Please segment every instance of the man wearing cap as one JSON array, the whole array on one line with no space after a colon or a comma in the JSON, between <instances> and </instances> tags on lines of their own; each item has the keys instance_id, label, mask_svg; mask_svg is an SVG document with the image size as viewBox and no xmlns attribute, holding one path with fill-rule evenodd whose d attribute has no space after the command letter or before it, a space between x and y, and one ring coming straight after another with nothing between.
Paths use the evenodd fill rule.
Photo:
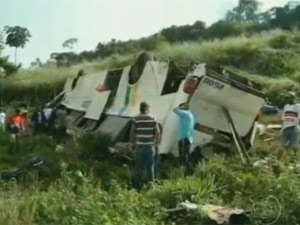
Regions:
<instances>
[{"instance_id":1,"label":"man wearing cap","mask_svg":"<svg viewBox=\"0 0 300 225\"><path fill-rule=\"evenodd\" d=\"M135 146L136 162L136 171L137 181L140 189L145 183L152 182L154 178L154 165L155 149L155 145L160 142L161 137L159 128L155 117L149 113L149 105L145 102L140 103L140 113L134 117L133 117L132 121L132 125L130 135L131 143ZM144 170L146 175L145 179L143 176Z\"/></svg>"},{"instance_id":2,"label":"man wearing cap","mask_svg":"<svg viewBox=\"0 0 300 225\"><path fill-rule=\"evenodd\" d=\"M299 128L298 128L300 116L300 105L295 103L295 97L293 93L289 93L290 97L283 109L282 116L282 120L283 122L281 130L279 134L279 139L280 143L284 148L289 149L293 149L295 154L297 152L296 151L299 147ZM282 156L283 152L279 152L277 156L279 158L283 157Z\"/></svg>"}]
</instances>

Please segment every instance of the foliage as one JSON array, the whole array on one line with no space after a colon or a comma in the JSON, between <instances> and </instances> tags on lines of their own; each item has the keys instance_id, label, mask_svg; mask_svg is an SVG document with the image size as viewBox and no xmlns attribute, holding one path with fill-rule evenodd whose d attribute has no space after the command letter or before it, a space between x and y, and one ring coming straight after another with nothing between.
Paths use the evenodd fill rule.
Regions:
<instances>
[{"instance_id":1,"label":"foliage","mask_svg":"<svg viewBox=\"0 0 300 225\"><path fill-rule=\"evenodd\" d=\"M81 151L78 156L84 160L92 160L90 159L97 160L101 160L101 159L109 154L109 147L113 145L111 138L108 134L102 134L100 133L96 135L92 133L85 133L84 135L79 138L78 138L77 142Z\"/></svg>"},{"instance_id":2,"label":"foliage","mask_svg":"<svg viewBox=\"0 0 300 225\"><path fill-rule=\"evenodd\" d=\"M1 53L4 48L3 35L1 31L0 34L0 55Z\"/></svg>"},{"instance_id":3,"label":"foliage","mask_svg":"<svg viewBox=\"0 0 300 225\"><path fill-rule=\"evenodd\" d=\"M259 16L258 11L260 3L261 2L259 2L255 0L248 1L250 0L239 0L238 6L234 7L232 10L228 11L225 17L226 21L235 21L240 22L249 21L253 21L257 23L259 23Z\"/></svg>"},{"instance_id":4,"label":"foliage","mask_svg":"<svg viewBox=\"0 0 300 225\"><path fill-rule=\"evenodd\" d=\"M18 47L24 48L26 43L27 42L28 42L31 35L28 29L24 27L16 26L14 27L6 26L4 29L6 33L7 37L6 38L6 44L10 46L11 47L20 48Z\"/></svg>"},{"instance_id":5,"label":"foliage","mask_svg":"<svg viewBox=\"0 0 300 225\"><path fill-rule=\"evenodd\" d=\"M8 61L8 57L1 57L1 53L4 48L3 36L1 32L0 33L0 77L4 75L10 75L17 72L21 65L16 66Z\"/></svg>"},{"instance_id":6,"label":"foliage","mask_svg":"<svg viewBox=\"0 0 300 225\"><path fill-rule=\"evenodd\" d=\"M268 93L273 80L271 79L264 79L265 77L278 79L277 83L289 81L300 81L300 55L299 44L300 36L299 32L287 32L275 30L267 33L254 35L247 37L243 36L203 42L192 42L184 44L176 44L170 45L166 44L160 45L158 49L151 51L159 60L167 60L171 59L177 62L204 62L212 64L218 64L236 69L241 73L262 84ZM32 71L20 70L18 74L5 79L2 83L3 89L7 95L1 100L6 102L18 100L24 100L32 102L40 101L45 102L50 100L53 96L61 91L67 77L74 77L80 69L84 69L87 74L114 67L116 68L123 67L133 62L137 55L135 54L129 54L127 55L116 55L100 60L89 62L83 62L78 65L71 65L67 68L60 67L59 69L43 66ZM272 94L276 97L271 99L277 99L276 95Z\"/></svg>"},{"instance_id":7,"label":"foliage","mask_svg":"<svg viewBox=\"0 0 300 225\"><path fill-rule=\"evenodd\" d=\"M161 30L160 32L138 40L119 41L114 39L107 43L98 43L94 51L84 51L78 54L82 59L89 61L105 57L109 57L113 54L126 54L135 53L141 50L153 50L158 48L162 43L171 44L203 40L223 39L234 36L245 35L251 35L255 33L277 29L291 30L299 28L300 16L300 5L289 3L281 7L277 7L266 10L268 11L261 12L259 8L261 4L259 1L239 0L238 5L231 10L229 10L223 20L217 21L207 28L206 24L202 21L196 21L193 25L172 26ZM76 59L73 63L80 63ZM145 47L145 42L148 43Z\"/></svg>"},{"instance_id":8,"label":"foliage","mask_svg":"<svg viewBox=\"0 0 300 225\"><path fill-rule=\"evenodd\" d=\"M110 137L105 134L94 135L89 133L76 140L76 145L66 145L64 153L54 153L55 142L40 137L24 139L22 145L24 149L17 155L5 154L10 139L7 134L0 133L0 169L15 166L26 154L37 154L50 157L55 164L53 175L44 179L30 177L22 183L0 183L0 220L5 224L59 224L63 225L108 224L143 224L147 225L168 224L163 209L175 207L178 202L186 200L201 204L209 203L243 208L250 211L252 225L273 224L299 224L299 172L297 168L297 159L290 156L280 162L280 175L277 179L272 171L255 168L244 168L236 155L229 158L214 156L211 160L200 163L191 178L182 178L178 169L171 160L166 160L159 166L167 180L162 180L139 193L131 189L134 164L126 159L118 156L108 154L108 147L113 144ZM107 43L99 43L94 51L84 51L78 55L72 52L53 53L51 58L56 61L58 69L45 66L31 71L20 69L18 75L13 75L1 80L0 95L0 103L11 104L15 101L23 101L34 103L47 101L59 93L68 77L74 77L79 69L83 69L88 73L112 67L121 67L132 63L141 49L153 52L159 59L166 60L170 58L178 62L204 62L226 66L262 84L269 100L281 106L285 103L280 92L294 91L299 92L300 72L300 33L291 30L299 25L299 6L292 9L287 6L275 8L273 19L270 11L260 13L256 2L240 0L238 5L227 16L224 21L219 21L207 28L203 22L199 21L192 25L166 28L158 34L138 40L131 40L123 42L114 39ZM266 155L273 156L280 148L276 142L266 143L258 136L250 153L251 159L255 161ZM195 212L181 215L171 219L179 224L210 224L202 214ZM261 32L276 28L286 29L291 31L281 31ZM0 65L8 63L7 58L1 58ZM8 74L15 72L13 68L8 69Z\"/></svg>"},{"instance_id":9,"label":"foliage","mask_svg":"<svg viewBox=\"0 0 300 225\"><path fill-rule=\"evenodd\" d=\"M66 48L72 49L74 44L78 42L78 39L76 38L71 38L67 39L62 45L65 49Z\"/></svg>"},{"instance_id":10,"label":"foliage","mask_svg":"<svg viewBox=\"0 0 300 225\"><path fill-rule=\"evenodd\" d=\"M5 25L4 30L7 36L6 37L6 41L5 43L11 47L15 47L15 65L16 63L16 56L17 48L24 48L26 43L28 42L31 35L28 29L24 27L19 26L9 27L11 26L6 26Z\"/></svg>"},{"instance_id":11,"label":"foliage","mask_svg":"<svg viewBox=\"0 0 300 225\"><path fill-rule=\"evenodd\" d=\"M280 165L281 176L277 179L271 171L254 168L244 168L236 155L229 158L224 158L220 156L214 156L211 160L200 163L193 177L183 178L176 167L169 167L168 173L178 172L173 177L167 180L162 180L148 189L144 189L140 193L130 188L130 182L123 177L129 177L131 172L126 172L126 167L133 167L130 163L121 163L117 160L103 155L100 162L95 165L94 158L82 159L81 151L85 150L89 152L95 148L94 144L87 144L91 138L95 144L96 138L108 140L107 136L91 136L91 134L81 138L79 145L69 147L65 153L54 153L52 149L55 144L39 138L32 140L27 140L28 147L22 151L20 157L5 155L4 147L8 142L8 136L1 133L0 138L1 159L11 164L1 164L1 169L15 165L24 155L38 153L51 159L60 165L61 172L50 180L28 177L28 180L18 184L13 182L1 183L0 220L6 224L59 224L66 225L73 224L77 225L93 223L102 224L169 224L173 221L179 224L212 224L206 216L195 211L187 214L179 214L166 223L166 214L162 212L164 208L175 208L177 203L187 200L200 204L206 204L225 205L242 208L250 211L251 219L251 224L257 225L268 224L275 221L275 224L299 224L298 210L300 193L298 189L300 183L299 179L294 179L299 176L299 172L296 168L292 169L294 159L287 157ZM265 154L272 155L279 147L275 144L267 144L258 138L255 147L251 150L250 155L253 161L258 160L262 150ZM160 168L167 168L165 164ZM168 160L163 162L168 165Z\"/></svg>"},{"instance_id":12,"label":"foliage","mask_svg":"<svg viewBox=\"0 0 300 225\"><path fill-rule=\"evenodd\" d=\"M14 74L21 68L21 64L17 65L14 64L8 61L8 57L0 57L0 68L2 68L5 75L8 76Z\"/></svg>"}]
</instances>

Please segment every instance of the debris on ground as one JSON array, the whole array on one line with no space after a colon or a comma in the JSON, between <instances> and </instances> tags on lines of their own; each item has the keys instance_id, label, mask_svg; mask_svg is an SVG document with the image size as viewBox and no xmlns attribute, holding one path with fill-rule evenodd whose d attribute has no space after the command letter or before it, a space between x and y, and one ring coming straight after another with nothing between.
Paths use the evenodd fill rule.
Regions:
<instances>
[{"instance_id":1,"label":"debris on ground","mask_svg":"<svg viewBox=\"0 0 300 225\"><path fill-rule=\"evenodd\" d=\"M57 146L56 144L55 152L60 153L64 151L65 149L64 145L62 144L58 144Z\"/></svg>"},{"instance_id":2,"label":"debris on ground","mask_svg":"<svg viewBox=\"0 0 300 225\"><path fill-rule=\"evenodd\" d=\"M259 135L262 135L266 133L270 133L274 134L274 131L279 130L281 129L282 125L280 124L258 124L257 129L258 127Z\"/></svg>"},{"instance_id":3,"label":"debris on ground","mask_svg":"<svg viewBox=\"0 0 300 225\"><path fill-rule=\"evenodd\" d=\"M258 124L257 127L258 131L258 135L264 142L268 142L275 141L282 126L281 124Z\"/></svg>"},{"instance_id":4,"label":"debris on ground","mask_svg":"<svg viewBox=\"0 0 300 225\"><path fill-rule=\"evenodd\" d=\"M242 209L227 207L229 206L222 206L210 204L199 205L199 204L192 203L188 201L186 201L178 204L176 208L172 209L168 209L164 211L167 213L173 213L183 211L194 211L199 212L200 217L207 217L210 221L215 223L218 224L237 224L241 225L244 224L248 224L250 219L249 218L248 212Z\"/></svg>"},{"instance_id":5,"label":"debris on ground","mask_svg":"<svg viewBox=\"0 0 300 225\"><path fill-rule=\"evenodd\" d=\"M262 171L266 172L270 172L274 174L277 178L279 177L281 173L281 169L278 161L276 157L274 156L269 156L271 157L266 157L263 159L255 161L252 165L255 168L257 168L261 170Z\"/></svg>"},{"instance_id":6,"label":"debris on ground","mask_svg":"<svg viewBox=\"0 0 300 225\"><path fill-rule=\"evenodd\" d=\"M279 113L279 108L276 106L269 104L264 104L261 109L261 113L264 115L275 115Z\"/></svg>"}]
</instances>

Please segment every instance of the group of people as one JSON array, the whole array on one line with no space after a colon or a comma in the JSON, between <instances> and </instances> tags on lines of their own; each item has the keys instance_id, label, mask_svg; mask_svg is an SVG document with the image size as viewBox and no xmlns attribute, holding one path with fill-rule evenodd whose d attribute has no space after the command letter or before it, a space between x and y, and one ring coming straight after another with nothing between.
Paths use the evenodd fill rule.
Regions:
<instances>
[{"instance_id":1,"label":"group of people","mask_svg":"<svg viewBox=\"0 0 300 225\"><path fill-rule=\"evenodd\" d=\"M61 106L51 108L47 106L45 108L39 107L30 115L27 109L16 108L14 114L7 116L5 110L1 109L0 114L0 129L4 132L10 133L11 137L11 144L9 147L9 152L12 153L18 150L20 146L19 139L20 136L26 136L30 134L34 135L38 134L47 133L57 139L62 138L66 132L67 127L66 120L67 113L64 106L60 105Z\"/></svg>"},{"instance_id":2,"label":"group of people","mask_svg":"<svg viewBox=\"0 0 300 225\"><path fill-rule=\"evenodd\" d=\"M130 139L131 147L135 147L136 159L136 176L139 188L143 186L146 183L154 181L157 177L157 167L158 149L161 142L162 134L162 130L154 116L150 114L150 105L143 101L140 105L140 113L132 118L132 125L130 135ZM178 149L180 166L185 175L189 172L191 145L193 141L193 132L195 124L195 120L193 115L191 112L187 103L182 103L172 111L179 117L178 138Z\"/></svg>"},{"instance_id":3,"label":"group of people","mask_svg":"<svg viewBox=\"0 0 300 225\"><path fill-rule=\"evenodd\" d=\"M131 138L130 143L134 146L136 154L136 174L140 187L144 184L152 181L157 178L157 158L159 145L161 141L162 132L154 116L150 114L150 106L145 102L140 103L140 114L132 118ZM187 103L182 103L172 111L179 117L178 130L178 153L180 166L185 175L187 175L189 170L190 162L191 145L193 141L193 133L195 125L195 120L193 115L191 112ZM296 103L295 98L293 98L286 102L281 115L281 118L283 122L279 135L279 142L283 148L287 150L290 149L294 150L295 155L297 153L299 148L300 134L299 124L300 120L300 104ZM281 150L277 154L278 159L282 158L285 152ZM145 177L143 175L145 171Z\"/></svg>"},{"instance_id":4,"label":"group of people","mask_svg":"<svg viewBox=\"0 0 300 225\"><path fill-rule=\"evenodd\" d=\"M66 119L67 113L64 106L60 105L57 107L52 107L54 108L49 107L41 108L41 107L34 111L31 117L32 129L32 134L34 135L38 134L45 133L53 134L54 129L56 125L59 125L59 127L64 127L62 128L66 129Z\"/></svg>"}]
</instances>

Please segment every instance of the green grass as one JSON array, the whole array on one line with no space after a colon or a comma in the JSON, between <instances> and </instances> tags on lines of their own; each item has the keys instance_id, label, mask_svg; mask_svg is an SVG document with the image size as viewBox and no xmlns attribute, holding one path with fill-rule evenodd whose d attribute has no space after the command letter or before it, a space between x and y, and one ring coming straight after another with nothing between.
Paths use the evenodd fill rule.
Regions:
<instances>
[{"instance_id":1,"label":"green grass","mask_svg":"<svg viewBox=\"0 0 300 225\"><path fill-rule=\"evenodd\" d=\"M45 179L29 176L26 181L19 184L13 182L5 183L0 183L0 220L4 224L23 224L27 225L40 224L80 225L97 224L143 224L147 225L164 224L166 216L162 213L164 208L174 208L178 202L188 200L201 204L225 205L242 208L250 211L252 225L268 224L275 220L275 224L299 224L299 187L300 183L298 169L288 169L292 164L289 158L281 162L281 176L277 179L271 170L264 171L256 168L246 168L241 165L239 158L235 156L226 159L220 156L216 156L208 162L199 165L193 177L183 178L177 168L176 164L169 164L169 179L163 180L151 188L137 192L130 188L130 173L126 168L130 169L131 164L121 163L114 159L104 158L95 163L93 159L82 161L82 154L77 153L89 151L96 148L91 144L87 146L81 141L77 147L68 149L72 154L63 155L53 152L53 142L32 141L28 144L30 148L24 149L18 157L37 152L42 155L54 157L66 163L60 164L61 176L51 178L52 182L45 183ZM270 144L258 139L256 145L250 155L253 162L266 154L273 155L278 148L276 143ZM196 211L172 219L180 224L209 224L205 215ZM15 157L6 155L3 147L1 147L1 158L9 159ZM1 144L7 143L7 137L2 135ZM10 164L17 163L14 159ZM166 168L166 161L162 168ZM5 167L1 163L1 170ZM92 168L95 173L90 173Z\"/></svg>"},{"instance_id":2,"label":"green grass","mask_svg":"<svg viewBox=\"0 0 300 225\"><path fill-rule=\"evenodd\" d=\"M0 221L4 224L13 225L17 224L32 225L40 224L81 225L99 224L110 225L118 224L133 225L137 224L148 225L165 224L165 215L161 213L163 209L175 207L178 202L188 199L196 203L203 204L207 203L238 207L251 211L251 225L271 224L299 224L300 190L299 169L289 169L298 159L290 156L280 162L281 174L277 179L271 170L266 171L255 168L246 168L242 166L238 157L224 158L217 156L210 161L199 165L193 177L185 179L180 175L177 162L167 161L161 167L165 179L156 184L152 188L137 192L131 188L133 164L118 158L113 158L99 153L110 141L103 136L99 137L87 136L68 146L66 154L54 152L55 142L41 138L29 138L23 141L22 151L16 155L7 155L8 138L6 134L0 133L0 170L4 169L18 164L23 157L29 154L38 154L52 159L55 163L54 173L48 178L30 176L24 182L17 184L13 182L7 183L0 182ZM176 61L187 62L194 61L223 64L261 83L271 99L278 100L280 92L299 89L300 68L299 33L285 33L281 31L275 31L248 37L231 38L219 41L180 44L171 46L166 43L153 53L164 61L171 58ZM31 71L22 70L16 75L1 80L1 98L4 104L22 100L29 102L46 101L59 92L66 78L74 76L80 68L90 73L109 68L125 66L132 62L137 55L127 56L113 56L106 59L62 69L48 68L41 68ZM266 156L274 156L279 147L277 142L264 142L259 136L250 154L252 162ZM206 217L198 211L176 218L177 224L208 224ZM56 173L59 168L61 173Z\"/></svg>"},{"instance_id":3,"label":"green grass","mask_svg":"<svg viewBox=\"0 0 300 225\"><path fill-rule=\"evenodd\" d=\"M29 137L22 139L22 149L17 155L10 155L6 153L9 142L9 135L0 132L0 170L18 165L25 156L35 154L46 157L54 162L53 171L49 177L37 177L32 174L24 181L18 184L13 182L5 183L0 181L0 220L5 224L23 224L27 225L42 224L80 225L97 224L143 224L147 225L164 224L166 215L162 213L164 208L174 208L178 202L188 200L201 204L227 205L233 207L239 207L251 211L251 224L255 225L266 224L274 221L278 224L299 224L299 188L300 182L298 169L290 170L289 166L293 164L289 158L281 162L281 176L277 179L271 170L264 171L257 169L243 167L237 155L227 158L216 156L211 160L198 166L193 177L185 179L181 175L176 162L169 160L160 165L161 171L165 178L151 188L137 192L131 188L134 164L118 157L107 156L105 147L111 143L109 136L103 134L98 136L87 134L68 146L65 153L58 153L54 151L56 142L40 137ZM263 141L258 137L250 155L253 162L266 155L274 155L279 148L276 142L270 144ZM196 211L188 214L184 214L172 219L180 224L209 224L205 215Z\"/></svg>"},{"instance_id":4,"label":"green grass","mask_svg":"<svg viewBox=\"0 0 300 225\"><path fill-rule=\"evenodd\" d=\"M289 33L278 30L269 32L259 34L249 37L241 37L229 38L221 41L215 40L208 42L187 43L171 45L164 43L156 50L152 53L160 59L165 60L173 59L178 62L202 62L218 64L236 69L264 84L267 91L269 87L273 82L272 78L276 79L276 84L280 83L285 86L292 81L300 81L300 32ZM116 55L103 59L88 63L88 62L68 68L64 68L58 69L49 67L41 68L34 70L22 70L17 74L2 80L1 96L5 95L2 101L9 102L17 100L23 100L32 102L39 101L47 101L60 92L67 77L76 76L79 69L83 69L88 73L94 73L104 69L122 67L133 62L138 53L135 55ZM297 84L295 88L299 88Z\"/></svg>"}]
</instances>

